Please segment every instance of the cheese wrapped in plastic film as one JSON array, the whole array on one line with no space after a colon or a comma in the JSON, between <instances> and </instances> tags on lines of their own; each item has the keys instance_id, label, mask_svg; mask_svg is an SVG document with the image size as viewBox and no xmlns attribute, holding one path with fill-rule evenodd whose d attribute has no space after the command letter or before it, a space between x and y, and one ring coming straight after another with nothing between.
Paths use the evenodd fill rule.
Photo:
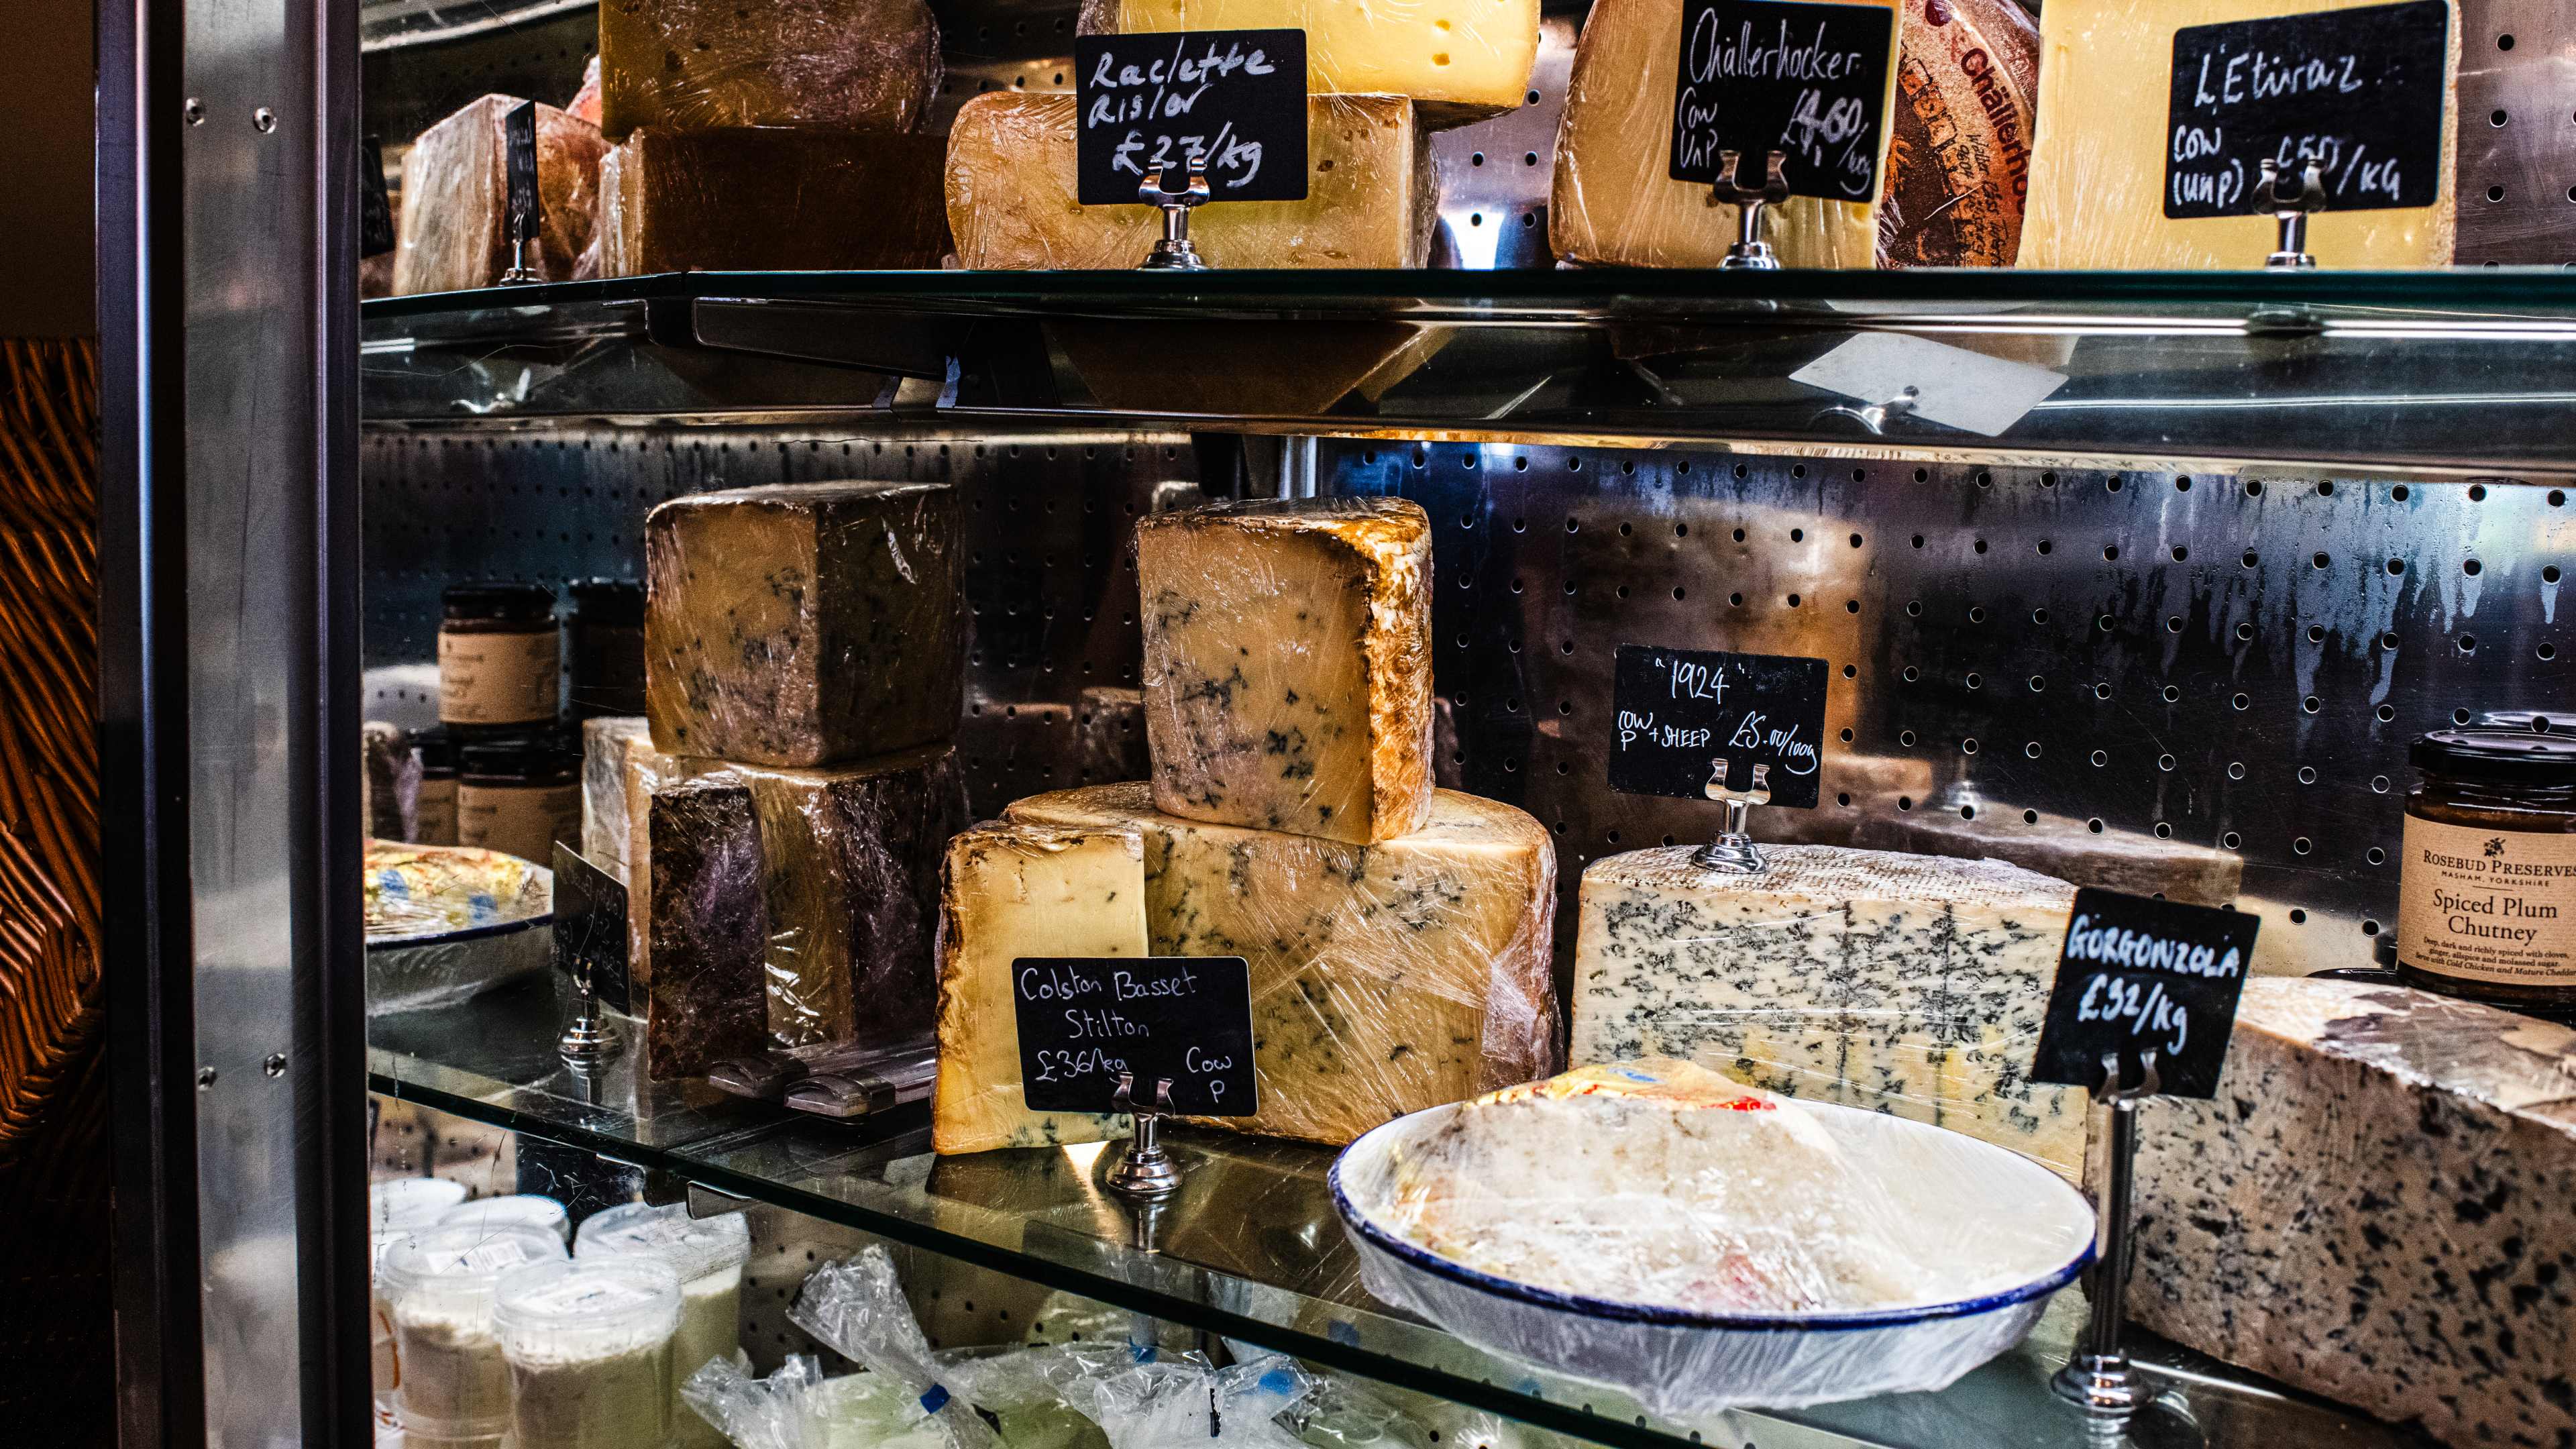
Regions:
<instances>
[{"instance_id":1,"label":"cheese wrapped in plastic film","mask_svg":"<svg viewBox=\"0 0 2576 1449\"><path fill-rule=\"evenodd\" d=\"M1588 1065L1648 1057L1679 1057L1784 1095L1880 1110L1969 1134L2040 1160L2071 1180L2082 1177L2089 1098L2083 1090L2034 1084L2027 1077L2074 897L2071 885L1997 860L1962 861L1829 846L1768 846L1765 872L1723 875L1695 865L1691 846L1619 854L1596 861L1583 874L1573 990L1571 1060Z\"/></svg>"},{"instance_id":2,"label":"cheese wrapped in plastic film","mask_svg":"<svg viewBox=\"0 0 2576 1449\"><path fill-rule=\"evenodd\" d=\"M1737 207L1714 203L1710 185L1673 179L1669 171L1683 12L1683 0L1598 0L1581 30L1557 137L1548 224L1551 247L1560 258L1586 263L1655 267L1717 266L1739 233ZM1799 196L1768 210L1764 234L1785 267L1870 268L1877 263L1878 205ZM1881 133L1881 195L1885 191L1887 133ZM1891 9L1883 0L1852 0L1875 9ZM1887 84L1893 101L1897 67L1891 66Z\"/></svg>"},{"instance_id":3,"label":"cheese wrapped in plastic film","mask_svg":"<svg viewBox=\"0 0 2576 1449\"><path fill-rule=\"evenodd\" d=\"M1425 121L1439 126L1478 119L1524 104L1539 45L1538 0L1469 0L1465 3L1354 4L1344 0L1086 0L1079 25L1084 34L1291 28L1306 32L1309 93L1365 93L1408 97L1422 104Z\"/></svg>"},{"instance_id":4,"label":"cheese wrapped in plastic film","mask_svg":"<svg viewBox=\"0 0 2576 1449\"><path fill-rule=\"evenodd\" d=\"M940 85L942 70L938 24L923 0L603 0L599 10L602 130L619 140L639 128L795 127L845 131L900 132L917 129Z\"/></svg>"},{"instance_id":5,"label":"cheese wrapped in plastic film","mask_svg":"<svg viewBox=\"0 0 2576 1449\"><path fill-rule=\"evenodd\" d=\"M1386 95L1314 95L1309 97L1309 193L1303 201L1229 203L1201 209L1191 220L1191 239L1212 265L1222 268L1419 268L1427 261L1436 215L1428 140L1409 101ZM960 266L972 269L1134 269L1162 232L1159 210L1141 205L1084 207L1079 203L1075 167L1075 96L997 91L968 100L952 124L947 155L946 202Z\"/></svg>"},{"instance_id":6,"label":"cheese wrapped in plastic film","mask_svg":"<svg viewBox=\"0 0 2576 1449\"><path fill-rule=\"evenodd\" d=\"M937 268L949 247L943 193L944 142L938 137L902 134L857 134L773 128L735 128L682 132L647 127L611 149L601 169L600 275L611 277L688 270L867 270Z\"/></svg>"},{"instance_id":7,"label":"cheese wrapped in plastic film","mask_svg":"<svg viewBox=\"0 0 2576 1449\"><path fill-rule=\"evenodd\" d=\"M1017 824L1137 832L1143 840L1146 921L1152 955L1243 955L1249 967L1260 1112L1250 1118L1209 1119L1211 1126L1338 1145L1395 1116L1547 1073L1557 1064L1551 949L1556 857L1545 827L1512 806L1470 795L1438 791L1423 829L1371 845L1192 822L1154 811L1146 785L1133 783L1045 793L1009 805L1005 819Z\"/></svg>"},{"instance_id":8,"label":"cheese wrapped in plastic film","mask_svg":"<svg viewBox=\"0 0 2576 1449\"><path fill-rule=\"evenodd\" d=\"M422 133L404 158L392 287L397 296L492 286L512 263L507 175L506 116L523 102L496 93L479 98ZM578 258L590 242L596 209L599 165L608 145L597 127L542 102L535 108L538 194L543 216L527 260L543 281L571 280Z\"/></svg>"}]
</instances>

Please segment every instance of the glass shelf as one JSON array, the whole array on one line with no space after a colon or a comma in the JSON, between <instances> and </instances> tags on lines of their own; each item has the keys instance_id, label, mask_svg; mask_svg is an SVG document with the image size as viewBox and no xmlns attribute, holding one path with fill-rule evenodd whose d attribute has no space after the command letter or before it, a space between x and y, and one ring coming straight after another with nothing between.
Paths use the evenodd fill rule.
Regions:
<instances>
[{"instance_id":1,"label":"glass shelf","mask_svg":"<svg viewBox=\"0 0 2576 1449\"><path fill-rule=\"evenodd\" d=\"M2062 1292L2028 1343L1936 1394L1900 1395L1791 1412L1737 1413L1689 1426L1649 1418L1617 1394L1489 1356L1370 1297L1326 1191L1331 1150L1185 1129L1170 1134L1190 1166L1183 1188L1151 1226L1156 1252L1138 1248L1139 1222L1098 1180L1112 1147L1096 1145L933 1157L918 1106L865 1124L827 1123L719 1095L700 1085L638 1084L633 1050L593 1075L570 1072L552 1050L565 990L550 976L444 1010L374 1019L368 1065L372 1091L674 1175L722 1195L772 1204L1026 1279L1606 1444L1652 1449L1741 1444L1960 1449L2102 1449L2046 1386L2083 1320L2078 1290ZM2401 1449L2406 1435L2158 1341L2139 1345L2140 1362L2209 1446L2260 1445L2265 1449Z\"/></svg>"},{"instance_id":2,"label":"glass shelf","mask_svg":"<svg viewBox=\"0 0 2576 1449\"><path fill-rule=\"evenodd\" d=\"M1655 438L1825 445L1852 454L1937 451L2023 457L2179 459L2533 476L2574 472L2564 441L2576 424L2576 274L2531 270L2284 275L2211 273L1534 271L1112 273L694 273L375 300L364 305L366 416L376 424L585 416L718 421L819 411L959 419L1045 418L1345 435L1515 439ZM2056 390L1992 437L1910 416L1861 417L1876 398L1844 397L1791 378L1836 344L1865 333L1897 333L2064 376Z\"/></svg>"}]
</instances>

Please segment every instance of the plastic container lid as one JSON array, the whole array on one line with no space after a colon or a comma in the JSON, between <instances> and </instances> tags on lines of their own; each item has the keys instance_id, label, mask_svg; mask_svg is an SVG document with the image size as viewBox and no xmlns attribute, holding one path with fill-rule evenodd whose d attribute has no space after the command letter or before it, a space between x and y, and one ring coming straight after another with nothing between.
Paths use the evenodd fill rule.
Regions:
<instances>
[{"instance_id":1,"label":"plastic container lid","mask_svg":"<svg viewBox=\"0 0 2576 1449\"><path fill-rule=\"evenodd\" d=\"M441 1225L474 1224L486 1227L515 1226L531 1227L554 1234L560 1239L568 1239L571 1230L565 1206L555 1199L537 1194L517 1194L470 1201L449 1210L439 1221Z\"/></svg>"},{"instance_id":2,"label":"plastic container lid","mask_svg":"<svg viewBox=\"0 0 2576 1449\"><path fill-rule=\"evenodd\" d=\"M490 1227L465 1222L416 1230L406 1239L391 1246L379 1268L379 1289L388 1302L398 1304L414 1294L433 1294L462 1308L488 1300L496 1285L509 1273L532 1264L564 1261L567 1255L563 1242L553 1232L522 1226Z\"/></svg>"},{"instance_id":3,"label":"plastic container lid","mask_svg":"<svg viewBox=\"0 0 2576 1449\"><path fill-rule=\"evenodd\" d=\"M451 585L442 594L443 616L452 620L513 620L540 624L552 621L555 599L553 591L543 585L526 582L494 581Z\"/></svg>"},{"instance_id":4,"label":"plastic container lid","mask_svg":"<svg viewBox=\"0 0 2576 1449\"><path fill-rule=\"evenodd\" d=\"M2576 735L2509 729L2465 729L2439 731L2420 736L2409 749L2410 764L2427 773L2499 783L2544 786L2576 786Z\"/></svg>"},{"instance_id":5,"label":"plastic container lid","mask_svg":"<svg viewBox=\"0 0 2576 1449\"><path fill-rule=\"evenodd\" d=\"M750 1233L746 1217L738 1212L705 1219L690 1219L683 1204L659 1206L637 1203L604 1210L584 1220L576 1239L576 1256L584 1260L629 1255L653 1256L669 1263L683 1283L741 1266L751 1254Z\"/></svg>"},{"instance_id":6,"label":"plastic container lid","mask_svg":"<svg viewBox=\"0 0 2576 1449\"><path fill-rule=\"evenodd\" d=\"M378 1231L431 1225L468 1196L464 1184L438 1178L419 1177L376 1182L370 1186L371 1229Z\"/></svg>"},{"instance_id":7,"label":"plastic container lid","mask_svg":"<svg viewBox=\"0 0 2576 1449\"><path fill-rule=\"evenodd\" d=\"M614 1255L576 1260L533 1263L511 1271L497 1284L493 1318L504 1356L515 1361L558 1362L598 1357L652 1346L672 1337L682 1312L679 1276L667 1261L650 1257Z\"/></svg>"}]
</instances>

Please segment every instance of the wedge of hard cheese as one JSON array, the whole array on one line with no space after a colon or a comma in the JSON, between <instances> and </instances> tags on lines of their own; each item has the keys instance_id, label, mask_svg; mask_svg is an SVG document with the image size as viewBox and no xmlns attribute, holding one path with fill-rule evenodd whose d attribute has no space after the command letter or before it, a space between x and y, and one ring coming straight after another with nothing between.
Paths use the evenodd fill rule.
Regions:
<instances>
[{"instance_id":1,"label":"wedge of hard cheese","mask_svg":"<svg viewBox=\"0 0 2576 1449\"><path fill-rule=\"evenodd\" d=\"M2235 900L2243 883L2243 857L2235 852L2114 828L2095 828L2095 822L2047 813L2026 821L2020 808L1990 803L1970 819L1946 810L1878 811L1863 817L1850 843L1864 847L1970 859L1990 858L2014 863L2075 884L2217 907Z\"/></svg>"},{"instance_id":2,"label":"wedge of hard cheese","mask_svg":"<svg viewBox=\"0 0 2576 1449\"><path fill-rule=\"evenodd\" d=\"M475 100L422 133L405 155L391 286L396 296L493 286L514 261L508 206L506 117L522 103L517 97L493 94ZM590 243L596 211L599 167L608 145L598 128L550 105L538 104L534 112L540 224L528 250L528 265L545 281L571 280L577 259Z\"/></svg>"},{"instance_id":3,"label":"wedge of hard cheese","mask_svg":"<svg viewBox=\"0 0 2576 1449\"><path fill-rule=\"evenodd\" d=\"M1294 28L1306 32L1309 93L1379 93L1417 99L1437 125L1474 120L1524 104L1539 45L1538 0L1491 0L1401 5L1352 4L1347 0L1090 0L1081 14L1085 33Z\"/></svg>"},{"instance_id":4,"label":"wedge of hard cheese","mask_svg":"<svg viewBox=\"0 0 2576 1449\"><path fill-rule=\"evenodd\" d=\"M1555 874L1551 839L1535 819L1506 804L1444 790L1435 796L1428 824L1411 835L1366 845L1191 822L1155 812L1143 783L1045 793L1009 805L1008 820L1067 829L1134 831L1143 839L1147 915L1153 955L1242 955L1249 962L1260 1113L1215 1124L1243 1131L1340 1145L1395 1116L1547 1074L1556 1067L1551 946Z\"/></svg>"},{"instance_id":5,"label":"wedge of hard cheese","mask_svg":"<svg viewBox=\"0 0 2576 1449\"><path fill-rule=\"evenodd\" d=\"M1880 1110L1940 1125L2019 1151L2076 1180L2083 1174L2087 1093L2032 1084L2027 1076L2074 896L2070 885L1999 861L1960 861L1836 847L1767 846L1768 870L1758 875L1723 875L1694 866L1688 845L1615 855L1595 862L1583 875L1574 977L1570 1060L1584 1064L1676 1055L1779 1093Z\"/></svg>"},{"instance_id":6,"label":"wedge of hard cheese","mask_svg":"<svg viewBox=\"0 0 2576 1449\"><path fill-rule=\"evenodd\" d=\"M621 139L637 128L787 127L895 133L917 128L938 91L942 75L939 28L925 0L602 0L598 28L602 75L601 126L608 136Z\"/></svg>"}]
</instances>

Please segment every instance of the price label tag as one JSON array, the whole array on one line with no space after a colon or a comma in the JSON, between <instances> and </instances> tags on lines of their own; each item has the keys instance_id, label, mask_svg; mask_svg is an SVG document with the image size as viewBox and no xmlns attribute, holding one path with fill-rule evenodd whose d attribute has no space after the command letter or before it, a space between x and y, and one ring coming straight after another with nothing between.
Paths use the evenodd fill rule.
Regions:
<instances>
[{"instance_id":1,"label":"price label tag","mask_svg":"<svg viewBox=\"0 0 2576 1449\"><path fill-rule=\"evenodd\" d=\"M1609 762L1609 785L1622 792L1704 800L1716 758L1728 761L1728 789L1750 790L1754 764L1767 764L1772 806L1811 808L1817 805L1828 674L1825 660L1623 645L1617 649L1613 681L1616 730Z\"/></svg>"},{"instance_id":2,"label":"price label tag","mask_svg":"<svg viewBox=\"0 0 2576 1449\"><path fill-rule=\"evenodd\" d=\"M2262 159L2275 158L2293 187L2308 156L2320 162L2329 212L2431 206L2436 201L2442 155L2451 142L2444 105L2450 5L2441 0L2412 0L2287 17L2190 27L2176 31L2173 52L2163 215L2173 219L2242 216L2251 211Z\"/></svg>"},{"instance_id":3,"label":"price label tag","mask_svg":"<svg viewBox=\"0 0 2576 1449\"><path fill-rule=\"evenodd\" d=\"M1240 957L1022 958L1013 963L1014 1006L1026 1104L1040 1111L1109 1112L1120 1073L1132 1073L1134 1102L1151 1106L1158 1079L1169 1079L1175 1110L1201 1116L1250 1116L1257 1110L1247 961Z\"/></svg>"},{"instance_id":4,"label":"price label tag","mask_svg":"<svg viewBox=\"0 0 2576 1449\"><path fill-rule=\"evenodd\" d=\"M2260 920L2249 914L2087 888L2076 892L2073 913L2040 1036L2033 1080L2098 1090L2104 1082L2103 1056L2117 1053L2124 1083L2140 1081L2144 1053L2154 1051L2162 1095L2208 1099L2214 1094Z\"/></svg>"},{"instance_id":5,"label":"price label tag","mask_svg":"<svg viewBox=\"0 0 2576 1449\"><path fill-rule=\"evenodd\" d=\"M1304 200L1308 190L1306 35L1302 29L1186 31L1075 37L1078 200L1085 205L1136 205L1140 182L1159 167L1168 191L1182 190L1192 155L1201 155L1213 202Z\"/></svg>"},{"instance_id":6,"label":"price label tag","mask_svg":"<svg viewBox=\"0 0 2576 1449\"><path fill-rule=\"evenodd\" d=\"M534 243L543 219L538 184L535 102L524 102L509 112L505 119L505 163L509 233L504 238L523 237Z\"/></svg>"},{"instance_id":7,"label":"price label tag","mask_svg":"<svg viewBox=\"0 0 2576 1449\"><path fill-rule=\"evenodd\" d=\"M1678 180L1713 184L1721 173L1721 150L1741 152L1738 180L1749 187L1761 185L1769 152L1783 152L1785 176L1792 194L1865 203L1880 191L1879 159L1897 22L1892 5L1801 3L1796 0L1684 0L1668 174Z\"/></svg>"},{"instance_id":8,"label":"price label tag","mask_svg":"<svg viewBox=\"0 0 2576 1449\"><path fill-rule=\"evenodd\" d=\"M385 176L379 137L367 136L361 141L359 149L359 254L362 258L376 256L393 250L396 245L396 234L389 189Z\"/></svg>"}]
</instances>

